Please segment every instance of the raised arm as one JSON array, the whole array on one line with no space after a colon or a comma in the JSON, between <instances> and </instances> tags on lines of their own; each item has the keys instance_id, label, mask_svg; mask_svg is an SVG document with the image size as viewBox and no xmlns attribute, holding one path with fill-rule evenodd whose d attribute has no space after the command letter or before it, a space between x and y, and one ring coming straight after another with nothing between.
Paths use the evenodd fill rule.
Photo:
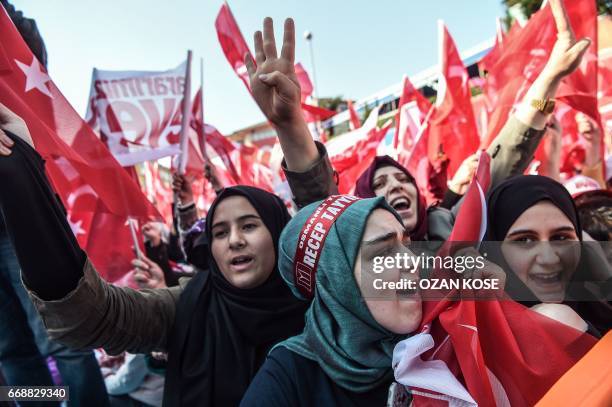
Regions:
<instances>
[{"instance_id":1,"label":"raised arm","mask_svg":"<svg viewBox=\"0 0 612 407\"><path fill-rule=\"evenodd\" d=\"M45 174L44 161L32 147L32 139L25 123L6 107L0 104L0 211L5 221L7 231L20 264L22 279L52 338L60 341L73 348L104 347L114 354L126 350L134 352L163 348L174 320L174 312L180 289L150 290L141 292L110 286L99 277L85 254L80 248L68 223L65 210L51 187Z\"/></svg>"},{"instance_id":2,"label":"raised arm","mask_svg":"<svg viewBox=\"0 0 612 407\"><path fill-rule=\"evenodd\" d=\"M138 291L128 288L117 287L102 280L89 261L85 265L83 274L76 288L63 298L53 301L46 301L37 296L32 290L28 292L44 323L50 338L75 349L90 348L103 348L110 354L116 354L126 351L133 353L147 353L153 351L166 351L168 338L173 327L177 304L182 288L176 287L161 289L147 289Z\"/></svg>"},{"instance_id":3,"label":"raised arm","mask_svg":"<svg viewBox=\"0 0 612 407\"><path fill-rule=\"evenodd\" d=\"M173 175L172 187L175 194L179 199L179 203L178 212L179 218L175 220L178 224L176 229L181 235L186 232L196 223L199 218L199 215L195 204L192 186L192 182L193 180L184 175L175 172Z\"/></svg>"},{"instance_id":4,"label":"raised arm","mask_svg":"<svg viewBox=\"0 0 612 407\"><path fill-rule=\"evenodd\" d=\"M295 44L295 29L293 20L289 18L285 21L283 43L280 55L278 57L274 35L272 18L266 17L264 21L263 33L259 31L255 32L254 39L255 59L247 53L245 60L250 79L252 93L255 100L264 114L276 129L281 147L285 156L287 169L300 172L308 170L318 157L318 152L302 113L300 86L296 76L294 66Z\"/></svg>"},{"instance_id":5,"label":"raised arm","mask_svg":"<svg viewBox=\"0 0 612 407\"><path fill-rule=\"evenodd\" d=\"M324 146L314 142L304 118L301 107L300 88L294 69L295 39L295 29L293 19L285 20L283 43L280 56L278 56L274 37L272 18L264 19L264 32L257 31L254 36L255 48L255 59L250 55L245 55L245 61L250 78L252 94L264 114L276 130L284 156L282 166L298 207L301 207L337 192L334 174Z\"/></svg>"},{"instance_id":6,"label":"raised arm","mask_svg":"<svg viewBox=\"0 0 612 407\"><path fill-rule=\"evenodd\" d=\"M560 171L561 161L562 133L561 123L553 116L546 127L544 139L544 149L547 159L545 163L538 169L538 173L549 177L561 183Z\"/></svg>"},{"instance_id":7,"label":"raised arm","mask_svg":"<svg viewBox=\"0 0 612 407\"><path fill-rule=\"evenodd\" d=\"M576 41L562 0L550 0L550 4L557 28L557 39L546 64L542 71L528 90L522 102L489 147L488 152L492 158L491 165L492 187L509 177L523 173L532 159L535 151L542 138L550 112L545 113L544 103L554 98L560 83L563 78L571 74L579 66L583 56L592 41L586 38ZM533 106L538 104L542 104L540 109Z\"/></svg>"}]
</instances>

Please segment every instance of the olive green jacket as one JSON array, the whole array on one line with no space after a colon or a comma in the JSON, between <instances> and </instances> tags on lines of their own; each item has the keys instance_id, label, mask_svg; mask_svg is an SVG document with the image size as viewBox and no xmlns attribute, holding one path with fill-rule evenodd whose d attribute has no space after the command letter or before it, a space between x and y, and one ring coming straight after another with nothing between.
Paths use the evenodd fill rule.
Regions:
<instances>
[{"instance_id":1,"label":"olive green jacket","mask_svg":"<svg viewBox=\"0 0 612 407\"><path fill-rule=\"evenodd\" d=\"M132 353L147 353L153 351L166 351L169 334L173 328L177 303L184 288L190 279L182 278L179 285L171 288L134 290L129 288L117 287L104 281L98 274L91 263L87 261L84 268L84 275L80 280L76 288L63 299L45 302L29 290L29 295L40 315L51 339L58 341L71 348L79 349L104 348L109 354L118 354L124 351Z\"/></svg>"}]
</instances>

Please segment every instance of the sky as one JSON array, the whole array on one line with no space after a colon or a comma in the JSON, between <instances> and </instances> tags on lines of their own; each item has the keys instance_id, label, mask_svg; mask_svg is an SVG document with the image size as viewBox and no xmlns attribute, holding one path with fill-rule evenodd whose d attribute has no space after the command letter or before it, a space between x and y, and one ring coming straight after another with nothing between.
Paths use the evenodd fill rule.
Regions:
<instances>
[{"instance_id":1,"label":"sky","mask_svg":"<svg viewBox=\"0 0 612 407\"><path fill-rule=\"evenodd\" d=\"M187 48L194 51L194 94L199 84L199 59L204 58L204 88L205 120L225 134L262 121L264 117L242 83L234 73L221 50L213 24L223 0L176 0L172 1L144 0L10 0L27 17L35 19L47 46L50 76L79 113L84 116L94 67L105 70L168 70L178 65L186 58ZM302 33L311 31L319 97L338 96L354 99L365 97L401 81L402 75L412 75L437 63L437 19L444 20L460 51L468 49L494 36L496 18L504 14L501 0L399 0L355 1L317 0L302 1L288 0L229 0L229 4L245 38L252 48L252 34L262 27L263 17L270 16L275 20L275 37L281 40L283 20L292 16L296 23L296 62L301 62L313 78L309 46Z\"/></svg>"}]
</instances>

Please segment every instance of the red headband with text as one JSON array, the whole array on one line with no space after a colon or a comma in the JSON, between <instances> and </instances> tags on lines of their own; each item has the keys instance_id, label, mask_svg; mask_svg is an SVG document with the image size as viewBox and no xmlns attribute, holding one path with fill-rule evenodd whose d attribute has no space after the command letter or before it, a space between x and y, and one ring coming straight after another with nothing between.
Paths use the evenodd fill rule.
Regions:
<instances>
[{"instance_id":1,"label":"red headband with text","mask_svg":"<svg viewBox=\"0 0 612 407\"><path fill-rule=\"evenodd\" d=\"M296 253L294 259L294 278L295 284L301 294L308 298L312 298L314 294L315 277L322 250L326 239L331 227L343 212L354 203L360 200L360 198L348 195L332 195L322 202L306 221L300 233L296 249Z\"/></svg>"}]
</instances>

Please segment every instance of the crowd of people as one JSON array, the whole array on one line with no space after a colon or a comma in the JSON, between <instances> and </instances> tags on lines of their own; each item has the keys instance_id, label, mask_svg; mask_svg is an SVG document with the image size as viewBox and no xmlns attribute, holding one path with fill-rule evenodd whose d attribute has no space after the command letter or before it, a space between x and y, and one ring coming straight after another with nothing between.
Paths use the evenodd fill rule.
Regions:
<instances>
[{"instance_id":1,"label":"crowd of people","mask_svg":"<svg viewBox=\"0 0 612 407\"><path fill-rule=\"evenodd\" d=\"M476 171L479 154L469 157L442 202L428 207L413 175L392 157L378 156L356 182L354 196L338 195L335 173L324 144L314 140L301 112L299 86L294 69L295 32L293 20L286 19L280 54L275 43L272 19L266 18L254 37L255 56L245 55L252 95L276 131L284 156L282 167L299 211L292 218L284 202L272 193L250 186L221 187L205 216L197 212L188 178L175 174L174 186L178 199L175 226L151 221L142 227L146 250L133 260L132 278L138 289L115 286L103 280L73 234L62 205L45 174L45 164L35 149L26 123L0 103L0 209L4 226L0 227L0 367L7 385L53 385L46 358L52 356L59 371L59 381L70 388L70 405L95 406L233 406L346 406L409 405L418 393L397 378L394 351L400 343L420 333L428 305L419 293L387 290L383 299L369 297L364 277L376 256L411 252L410 243L427 241L432 254L444 249L466 200L466 190ZM497 300L511 302L545 319L525 319L524 323L567 331L577 342L603 340L612 325L612 245L612 195L603 176L584 177L596 183L589 188L564 186L554 167L544 175L525 175L538 145L556 136L551 114L533 105L532 100L552 100L562 79L572 73L580 63L589 41L575 39L560 1L551 0L559 36L544 69L484 154L490 157L490 187L486 199L486 242L498 242L498 261L487 260L478 278L497 277L503 283ZM578 117L584 133L602 132L590 118ZM312 247L303 238L311 225L321 225ZM177 273L174 263L188 263L194 271ZM602 168L606 151L588 168ZM304 255L314 260L303 274ZM526 395L522 401L538 399L545 394ZM511 352L500 343L497 353ZM335 208L327 217L320 215L329 207ZM572 356L577 364L584 353ZM453 372L461 382L461 369ZM608 379L607 399L612 398Z\"/></svg>"}]
</instances>

